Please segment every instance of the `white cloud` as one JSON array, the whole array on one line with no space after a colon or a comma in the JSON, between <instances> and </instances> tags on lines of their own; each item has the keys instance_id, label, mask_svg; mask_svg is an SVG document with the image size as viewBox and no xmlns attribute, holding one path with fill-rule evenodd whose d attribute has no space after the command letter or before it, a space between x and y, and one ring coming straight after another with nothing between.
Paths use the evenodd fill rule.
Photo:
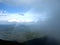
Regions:
<instances>
[{"instance_id":1,"label":"white cloud","mask_svg":"<svg viewBox=\"0 0 60 45\"><path fill-rule=\"evenodd\" d=\"M1 1L9 5L14 5L12 6L17 5L17 6L20 5L27 6L28 9L28 6L32 5L32 9L33 8L31 12L33 13L37 13L37 11L40 16L40 13L47 12L47 13L48 15L51 15L52 17L52 13L54 11L54 10L58 10L59 8L59 1L55 0L3 0ZM27 10L30 11L30 10L31 9ZM51 14L49 14L48 13L51 13Z\"/></svg>"},{"instance_id":2,"label":"white cloud","mask_svg":"<svg viewBox=\"0 0 60 45\"><path fill-rule=\"evenodd\" d=\"M32 14L28 12L23 15L25 16L23 16L18 13L6 13L6 10L5 12L4 10L5 13L3 13L3 12L2 10L0 17L0 21L13 21L11 22L15 21L19 22L19 21L23 22L27 21L25 22L31 21L35 21L37 17L36 16L38 15L35 16Z\"/></svg>"}]
</instances>

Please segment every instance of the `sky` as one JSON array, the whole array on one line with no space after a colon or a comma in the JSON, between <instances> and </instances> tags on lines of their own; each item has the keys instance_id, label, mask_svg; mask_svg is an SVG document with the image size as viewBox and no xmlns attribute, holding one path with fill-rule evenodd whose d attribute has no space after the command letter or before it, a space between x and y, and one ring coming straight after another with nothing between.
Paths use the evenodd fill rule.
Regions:
<instances>
[{"instance_id":1,"label":"sky","mask_svg":"<svg viewBox=\"0 0 60 45\"><path fill-rule=\"evenodd\" d=\"M22 20L24 20L24 19L27 20L27 16L31 22L32 20L39 20L40 17L43 22L45 20L45 18L47 18L48 16L46 17L46 13L48 11L47 8L45 9L45 7L44 4L42 4L42 3L45 3L42 0L17 0L17 1L16 0L0 0L0 21L7 21L8 20L9 21L9 20L13 20L19 22L19 21L16 20L20 20L21 16L18 15L24 15L24 18L22 17L23 18ZM40 1L42 5L40 5ZM30 19L29 17L31 17ZM16 16L18 16L16 17ZM12 19L11 18L12 17ZM38 4L39 4L39 5ZM14 16L14 17L13 16ZM20 17L20 18L19 17ZM18 18L19 18L19 19ZM26 18L26 19L25 18ZM36 22L36 21L35 21Z\"/></svg>"},{"instance_id":2,"label":"sky","mask_svg":"<svg viewBox=\"0 0 60 45\"><path fill-rule=\"evenodd\" d=\"M22 22L25 20L26 21L27 19L31 21L37 21L37 24L38 25L37 28L41 28L43 30L43 29L45 30L45 34L51 35L52 34L52 36L55 36L55 37L60 36L59 34L60 34L59 31L60 31L60 0L0 0L0 24L3 19L3 21L6 21L6 20L12 20L12 19L16 21L16 18L18 20L17 22L19 22L19 20L21 21L21 20L23 20ZM6 14L6 15L5 14ZM23 15L22 15L23 14ZM9 21L10 22L10 21ZM53 34L52 33L53 33ZM60 38L60 37L59 38Z\"/></svg>"},{"instance_id":3,"label":"sky","mask_svg":"<svg viewBox=\"0 0 60 45\"><path fill-rule=\"evenodd\" d=\"M57 28L60 29L59 27L60 25L60 0L0 0L0 23L3 21L1 20L6 21L8 20L10 23L12 19L13 22L13 20L19 22L20 19L21 22L24 22L24 20L28 22L29 19L31 21L35 21L36 22L37 20L38 24L40 24L41 27L44 27L45 25L45 28L49 27L48 30L50 28L51 30L53 26L53 29ZM22 16L22 14L23 14L23 15ZM23 21L21 21L21 20L22 20ZM28 19L28 20L27 20L27 19Z\"/></svg>"}]
</instances>

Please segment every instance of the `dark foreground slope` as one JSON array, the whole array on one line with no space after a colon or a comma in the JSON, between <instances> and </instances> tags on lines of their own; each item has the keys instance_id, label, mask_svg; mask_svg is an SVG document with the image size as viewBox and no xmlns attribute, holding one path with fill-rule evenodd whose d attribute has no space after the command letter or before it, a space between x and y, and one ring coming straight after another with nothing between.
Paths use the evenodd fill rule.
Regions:
<instances>
[{"instance_id":1,"label":"dark foreground slope","mask_svg":"<svg viewBox=\"0 0 60 45\"><path fill-rule=\"evenodd\" d=\"M23 42L27 45L59 45L58 41L57 41L54 39L46 37L42 37L44 38L39 38L27 41L28 42Z\"/></svg>"},{"instance_id":2,"label":"dark foreground slope","mask_svg":"<svg viewBox=\"0 0 60 45\"><path fill-rule=\"evenodd\" d=\"M0 38L0 45L25 45L23 43L19 43L14 41L10 41L2 40Z\"/></svg>"},{"instance_id":3,"label":"dark foreground slope","mask_svg":"<svg viewBox=\"0 0 60 45\"><path fill-rule=\"evenodd\" d=\"M53 39L49 39L46 37L42 37L44 38L39 38L31 40L21 43L15 42L16 41L11 41L1 40L0 38L0 45L59 45L57 41Z\"/></svg>"}]
</instances>

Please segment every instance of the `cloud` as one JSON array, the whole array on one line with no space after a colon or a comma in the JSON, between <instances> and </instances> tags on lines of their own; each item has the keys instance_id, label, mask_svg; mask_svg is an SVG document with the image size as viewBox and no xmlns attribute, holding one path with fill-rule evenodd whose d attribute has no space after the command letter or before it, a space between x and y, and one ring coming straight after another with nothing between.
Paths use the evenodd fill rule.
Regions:
<instances>
[{"instance_id":1,"label":"cloud","mask_svg":"<svg viewBox=\"0 0 60 45\"><path fill-rule=\"evenodd\" d=\"M7 13L7 11L0 11L0 21L8 21L6 22L10 21L15 22L13 21L17 21L21 22L19 21L23 22L27 21L25 22L30 21L36 22L37 18L36 16L38 15L30 14L32 13L28 12L23 15L22 15L18 13Z\"/></svg>"},{"instance_id":2,"label":"cloud","mask_svg":"<svg viewBox=\"0 0 60 45\"><path fill-rule=\"evenodd\" d=\"M30 5L39 7L37 6L44 6L42 7L51 6L56 4L60 1L58 0L59 1L55 0L0 0L0 2L1 2L12 5L25 5L29 6Z\"/></svg>"},{"instance_id":3,"label":"cloud","mask_svg":"<svg viewBox=\"0 0 60 45\"><path fill-rule=\"evenodd\" d=\"M23 7L29 8L29 10L26 12L28 15L31 15L31 12L33 15L38 15L38 16L36 16L38 18L39 17L39 21L38 24L40 24L39 26L37 25L37 26L39 28L40 31L43 31L44 30L45 32L43 34L47 34L49 37L50 35L54 37L57 37L57 38L59 37L60 38L60 36L58 36L60 34L60 31L59 30L60 30L60 0L30 0L28 1L28 0L0 0L0 2L10 6L16 6L16 7L19 7L20 6L20 7L23 6ZM42 15L42 16L47 16L48 17L46 22L42 23L42 24L40 24L42 22L40 21L41 19L40 19L40 15ZM10 17L13 18L14 16L15 15L15 18L16 18L16 14L10 14L6 16L6 18L4 17L3 18L0 16L0 21L1 19L7 19L7 17ZM43 30L40 30L40 28ZM29 7L31 7L31 9ZM46 14L44 12L46 12ZM11 17L12 15L13 17ZM11 16L8 16L11 15ZM45 18L43 17L43 18ZM19 16L18 16L19 17ZM42 28L41 27L42 27ZM32 30L33 30L33 29ZM59 33L58 32L59 32ZM54 36L55 35L55 36Z\"/></svg>"},{"instance_id":4,"label":"cloud","mask_svg":"<svg viewBox=\"0 0 60 45\"><path fill-rule=\"evenodd\" d=\"M25 5L25 6L30 5L35 1L33 0L0 0L0 2L2 2L8 5L12 5L16 6Z\"/></svg>"},{"instance_id":5,"label":"cloud","mask_svg":"<svg viewBox=\"0 0 60 45\"><path fill-rule=\"evenodd\" d=\"M51 19L52 19L54 20L57 19L57 16L59 17L59 15L60 13L59 12L60 10L59 10L60 8L59 7L60 7L60 3L59 3L60 2L59 0L57 1L57 0L0 0L0 2L7 4L7 5L13 5L13 6L17 6L17 7L20 6L20 7L22 6L27 8L29 8L28 11L26 11L26 12L30 11L32 9L32 11L31 11L32 13L38 13L40 15L40 13L43 13L46 12L47 14L45 15L50 16L52 18L49 20L50 21L52 22L52 20ZM29 8L30 6L31 8ZM58 15L57 15L58 14ZM54 18L54 19L53 18Z\"/></svg>"},{"instance_id":6,"label":"cloud","mask_svg":"<svg viewBox=\"0 0 60 45\"><path fill-rule=\"evenodd\" d=\"M52 9L57 9L57 8L59 4L59 0L58 1L56 0L0 0L0 2L1 2L9 6L22 7L26 7L24 9L28 8L28 12L32 7L34 10L34 12L39 12L39 13L44 11L48 11L47 12L51 10L51 9L54 10Z\"/></svg>"}]
</instances>

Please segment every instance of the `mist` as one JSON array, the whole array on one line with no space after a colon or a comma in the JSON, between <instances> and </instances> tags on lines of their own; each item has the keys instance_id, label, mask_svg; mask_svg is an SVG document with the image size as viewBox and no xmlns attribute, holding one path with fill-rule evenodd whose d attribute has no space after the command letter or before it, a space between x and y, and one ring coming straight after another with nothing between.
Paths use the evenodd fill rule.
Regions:
<instances>
[{"instance_id":1,"label":"mist","mask_svg":"<svg viewBox=\"0 0 60 45\"><path fill-rule=\"evenodd\" d=\"M39 32L39 34L41 34L42 36L48 36L48 37L52 37L60 41L60 0L46 0L46 1L45 0L35 0L35 1L33 1L34 3L29 4L29 6L28 5L26 5L26 8L28 8L30 6L30 8L26 12L24 11L24 14L33 15L33 17L31 19L34 19L34 21L36 21L36 22L30 22L30 23L28 22L28 23L26 22L25 23L15 23L14 22L10 24L15 24L11 26L14 28L12 30L10 30L10 27L7 29L11 31L5 31L5 32L11 33L9 35L6 35L4 36L4 34L0 34L3 35L3 38L2 38L2 36L1 36L2 39L6 39L6 40L17 40L17 41L20 41L20 40L22 41L23 39L21 40L21 38L26 38L24 37L25 32ZM6 23L9 24L9 22ZM4 31L2 31L3 33ZM4 29L1 29L4 30ZM23 5L24 6L24 4ZM0 20L2 20L0 19ZM18 37L18 36L20 36ZM9 4L10 5L10 4ZM29 18L29 17L28 17ZM36 20L37 20L37 21ZM37 36L38 37L38 36ZM7 39L8 38L8 39Z\"/></svg>"}]
</instances>

